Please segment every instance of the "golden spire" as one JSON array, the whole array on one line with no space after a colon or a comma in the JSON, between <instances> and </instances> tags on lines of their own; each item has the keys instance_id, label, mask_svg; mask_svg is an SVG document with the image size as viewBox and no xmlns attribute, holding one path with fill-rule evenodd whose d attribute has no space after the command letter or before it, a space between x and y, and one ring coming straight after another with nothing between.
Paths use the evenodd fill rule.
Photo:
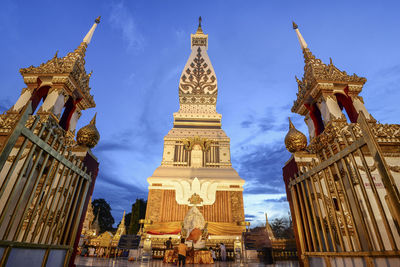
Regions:
<instances>
[{"instance_id":1,"label":"golden spire","mask_svg":"<svg viewBox=\"0 0 400 267\"><path fill-rule=\"evenodd\" d=\"M307 48L307 44L301 34L298 28L298 26L293 20L292 24L293 22L293 28L295 31L297 36L302 50L303 50Z\"/></svg>"},{"instance_id":2,"label":"golden spire","mask_svg":"<svg viewBox=\"0 0 400 267\"><path fill-rule=\"evenodd\" d=\"M199 23L198 28L196 32L196 34L204 34L202 30L201 24L202 20L201 15L198 20L199 20Z\"/></svg>"},{"instance_id":3,"label":"golden spire","mask_svg":"<svg viewBox=\"0 0 400 267\"><path fill-rule=\"evenodd\" d=\"M121 221L121 225L122 223L124 226L125 222L125 216L126 212L124 209L123 216Z\"/></svg>"},{"instance_id":4,"label":"golden spire","mask_svg":"<svg viewBox=\"0 0 400 267\"><path fill-rule=\"evenodd\" d=\"M100 22L100 18L102 17L98 16L100 17L96 18L93 25L89 31L86 35L83 40L84 43L89 44L92 38L94 32L97 26Z\"/></svg>"},{"instance_id":5,"label":"golden spire","mask_svg":"<svg viewBox=\"0 0 400 267\"><path fill-rule=\"evenodd\" d=\"M97 111L94 116L90 122L91 125L95 126L96 124Z\"/></svg>"},{"instance_id":6,"label":"golden spire","mask_svg":"<svg viewBox=\"0 0 400 267\"><path fill-rule=\"evenodd\" d=\"M288 151L292 153L297 152L303 150L307 147L307 140L306 136L295 128L289 117L289 130L285 138L285 145Z\"/></svg>"},{"instance_id":7,"label":"golden spire","mask_svg":"<svg viewBox=\"0 0 400 267\"><path fill-rule=\"evenodd\" d=\"M126 234L125 221L125 209L123 215L123 216L121 221L115 234L113 239L115 240L119 240L121 236Z\"/></svg>"},{"instance_id":8,"label":"golden spire","mask_svg":"<svg viewBox=\"0 0 400 267\"><path fill-rule=\"evenodd\" d=\"M295 129L295 128L292 122L291 121L290 117L288 117L289 123L289 131L291 129Z\"/></svg>"},{"instance_id":9,"label":"golden spire","mask_svg":"<svg viewBox=\"0 0 400 267\"><path fill-rule=\"evenodd\" d=\"M77 143L82 146L86 146L87 147L92 148L96 146L100 138L100 135L96 127L96 119L97 113L96 113L93 118L88 125L85 126L80 129L77 134Z\"/></svg>"},{"instance_id":10,"label":"golden spire","mask_svg":"<svg viewBox=\"0 0 400 267\"><path fill-rule=\"evenodd\" d=\"M270 224L269 223L266 211L265 214L266 222L265 227L267 231L269 239L271 240L275 240L275 237Z\"/></svg>"}]
</instances>

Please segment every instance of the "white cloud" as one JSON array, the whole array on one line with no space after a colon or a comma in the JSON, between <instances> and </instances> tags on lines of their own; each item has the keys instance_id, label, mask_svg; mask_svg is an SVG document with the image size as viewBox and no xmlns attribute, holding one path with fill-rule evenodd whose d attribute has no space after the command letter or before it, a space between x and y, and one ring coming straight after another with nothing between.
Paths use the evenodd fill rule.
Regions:
<instances>
[{"instance_id":1,"label":"white cloud","mask_svg":"<svg viewBox=\"0 0 400 267\"><path fill-rule=\"evenodd\" d=\"M144 47L144 37L138 29L133 16L126 5L125 5L124 1L122 1L113 4L111 8L110 21L112 26L118 30L122 31L122 36L127 44L127 50L132 51L142 50Z\"/></svg>"},{"instance_id":2,"label":"white cloud","mask_svg":"<svg viewBox=\"0 0 400 267\"><path fill-rule=\"evenodd\" d=\"M245 214L255 216L251 218L251 227L259 226L260 225L265 224L265 212L267 212L270 223L274 218L287 217L289 209L289 205L287 201L278 201L282 198L287 196L284 192L283 194L259 194L261 195L245 194L244 196Z\"/></svg>"}]
</instances>

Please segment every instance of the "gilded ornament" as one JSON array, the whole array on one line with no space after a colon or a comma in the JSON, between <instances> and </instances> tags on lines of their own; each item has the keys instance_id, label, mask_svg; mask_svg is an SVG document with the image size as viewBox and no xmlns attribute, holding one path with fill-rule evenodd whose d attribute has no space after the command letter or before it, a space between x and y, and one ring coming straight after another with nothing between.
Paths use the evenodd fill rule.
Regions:
<instances>
[{"instance_id":1,"label":"gilded ornament","mask_svg":"<svg viewBox=\"0 0 400 267\"><path fill-rule=\"evenodd\" d=\"M203 201L203 200L198 194L194 193L188 200L189 203L193 205L198 205L202 203Z\"/></svg>"},{"instance_id":2,"label":"gilded ornament","mask_svg":"<svg viewBox=\"0 0 400 267\"><path fill-rule=\"evenodd\" d=\"M303 51L304 60L305 64L304 69L304 75L301 81L296 76L296 80L298 84L298 89L297 98L294 102L292 109L292 112L300 113L302 109L304 101L315 88L314 96L319 93L320 89L325 89L324 85L327 81L331 84L335 82L350 83L354 83L349 86L349 90L357 92L361 91L362 85L366 82L366 78L355 75L357 74L349 75L344 71L339 70L333 63L331 58L328 65L324 64L320 59L316 58L308 48L304 48ZM293 22L293 28L297 30L297 25ZM353 85L355 83L357 84Z\"/></svg>"},{"instance_id":3,"label":"gilded ornament","mask_svg":"<svg viewBox=\"0 0 400 267\"><path fill-rule=\"evenodd\" d=\"M201 54L201 50L200 46L197 50L197 54L193 61L181 77L181 81L179 85L179 91L180 99L182 103L186 103L189 98L193 104L212 104L216 101L214 99L217 94L217 83L216 78L209 66L205 61Z\"/></svg>"},{"instance_id":4,"label":"gilded ornament","mask_svg":"<svg viewBox=\"0 0 400 267\"><path fill-rule=\"evenodd\" d=\"M400 166L389 166L391 165L388 166L391 171L395 172L400 173Z\"/></svg>"},{"instance_id":5,"label":"gilded ornament","mask_svg":"<svg viewBox=\"0 0 400 267\"><path fill-rule=\"evenodd\" d=\"M368 166L369 170L370 174L371 173L377 169L377 168L375 164L372 166ZM364 172L366 172L366 171L365 167L361 165L357 165L358 169L359 169ZM389 165L388 167L390 167Z\"/></svg>"},{"instance_id":6,"label":"gilded ornament","mask_svg":"<svg viewBox=\"0 0 400 267\"><path fill-rule=\"evenodd\" d=\"M203 151L208 151L210 148L211 142L212 141L206 138L202 138L198 136L194 136L196 137L190 137L183 141L185 150L190 151L194 148L192 147L197 144L200 145Z\"/></svg>"},{"instance_id":7,"label":"gilded ornament","mask_svg":"<svg viewBox=\"0 0 400 267\"><path fill-rule=\"evenodd\" d=\"M65 84L72 91L74 86L71 84L77 84L87 102L88 103L81 103L87 108L95 107L95 103L92 96L90 94L89 81L91 73L87 74L85 70L85 53L88 43L82 42L75 51L68 53L64 58L59 58L57 52L53 58L37 67L31 66L27 68L21 68L20 72L24 77L24 82L27 84L37 83L38 75L46 75L53 76L54 74L61 75L57 77L53 77L52 82ZM69 82L72 78L73 83Z\"/></svg>"},{"instance_id":8,"label":"gilded ornament","mask_svg":"<svg viewBox=\"0 0 400 267\"><path fill-rule=\"evenodd\" d=\"M77 136L77 144L91 148L92 148L96 146L100 138L100 135L97 129L95 124L96 122L96 118L97 112L96 114L91 121L89 125L85 126L78 131Z\"/></svg>"},{"instance_id":9,"label":"gilded ornament","mask_svg":"<svg viewBox=\"0 0 400 267\"><path fill-rule=\"evenodd\" d=\"M245 220L244 215L244 211L242 193L241 191L231 191L230 194L230 198L232 210L232 220L238 222L244 221Z\"/></svg>"},{"instance_id":10,"label":"gilded ornament","mask_svg":"<svg viewBox=\"0 0 400 267\"><path fill-rule=\"evenodd\" d=\"M292 153L297 152L303 150L307 147L307 139L305 135L296 129L289 118L289 130L285 138L285 144L288 151Z\"/></svg>"}]
</instances>

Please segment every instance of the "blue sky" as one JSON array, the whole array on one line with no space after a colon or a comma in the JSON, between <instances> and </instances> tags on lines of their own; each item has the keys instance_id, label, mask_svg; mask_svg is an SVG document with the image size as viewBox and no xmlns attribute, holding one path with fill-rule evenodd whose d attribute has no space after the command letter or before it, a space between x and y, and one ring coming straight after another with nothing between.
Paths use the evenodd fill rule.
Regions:
<instances>
[{"instance_id":1,"label":"blue sky","mask_svg":"<svg viewBox=\"0 0 400 267\"><path fill-rule=\"evenodd\" d=\"M298 91L294 76L303 77L303 57L290 21L295 21L313 53L328 64L331 56L337 68L368 78L362 93L367 108L377 120L383 123L398 123L400 111L400 36L399 3L394 1L153 1L18 1L2 0L0 12L0 80L0 113L15 103L24 85L18 69L32 65L36 66L52 57L58 49L61 57L77 47L97 16L101 15L102 19L87 50L86 71L94 70L90 83L97 107L83 112L77 128L86 125L97 111L97 125L102 137L94 151L101 164L93 198L105 198L111 205L115 221L119 222L124 209L128 210L137 197L147 198L147 179L161 162L164 137L172 126L172 114L179 109L178 92L179 77L190 53L190 33L195 33L198 15L203 17L203 31L209 35L208 53L217 75L219 90L217 109L223 116L223 128L231 139L232 164L246 181L244 194L246 215L255 225L264 222L264 211L272 218L286 215L288 210L282 177L282 167L290 155L285 149L283 140L288 128L287 117L291 116L296 127L308 135L302 118L289 112Z\"/></svg>"}]
</instances>

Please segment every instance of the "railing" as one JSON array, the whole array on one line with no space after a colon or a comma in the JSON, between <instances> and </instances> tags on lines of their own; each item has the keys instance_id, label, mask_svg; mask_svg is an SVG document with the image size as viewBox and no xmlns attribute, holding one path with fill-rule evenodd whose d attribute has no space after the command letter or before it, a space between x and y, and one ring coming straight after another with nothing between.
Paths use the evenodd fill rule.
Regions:
<instances>
[{"instance_id":1,"label":"railing","mask_svg":"<svg viewBox=\"0 0 400 267\"><path fill-rule=\"evenodd\" d=\"M272 254L274 261L297 260L298 260L298 256L297 252L296 243L295 239L273 239L275 240L271 240L272 246Z\"/></svg>"},{"instance_id":2,"label":"railing","mask_svg":"<svg viewBox=\"0 0 400 267\"><path fill-rule=\"evenodd\" d=\"M32 109L29 103L21 113L6 137L0 156L0 266L20 266L22 258L28 258L33 265L38 264L44 266L67 265L75 240L84 204L91 180L91 174L87 173L82 161L70 152L66 142L65 133L51 117L47 119L36 115L31 117ZM32 121L27 119L34 117Z\"/></svg>"},{"instance_id":3,"label":"railing","mask_svg":"<svg viewBox=\"0 0 400 267\"><path fill-rule=\"evenodd\" d=\"M326 266L330 266L334 257L351 257L361 259L366 266L373 266L374 259L387 257L400 258L400 231L399 224L400 206L398 189L379 146L376 141L363 114L360 114L358 123L349 125L347 135L342 132L336 140L326 148L322 148L316 159L311 162L308 168L304 168L298 172L289 184L294 210L303 261L306 266L313 262L313 257L319 257L324 261ZM356 133L354 127L359 127L362 134Z\"/></svg>"}]
</instances>

